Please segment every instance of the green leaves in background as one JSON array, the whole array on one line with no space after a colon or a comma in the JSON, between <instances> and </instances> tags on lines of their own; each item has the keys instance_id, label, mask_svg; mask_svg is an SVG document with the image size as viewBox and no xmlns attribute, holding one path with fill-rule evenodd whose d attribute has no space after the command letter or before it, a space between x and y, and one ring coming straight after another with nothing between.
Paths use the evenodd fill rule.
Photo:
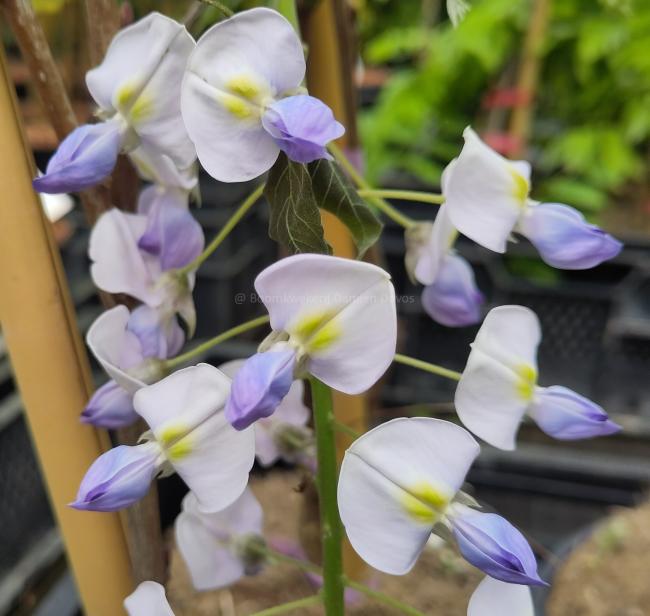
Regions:
<instances>
[{"instance_id":1,"label":"green leaves in background","mask_svg":"<svg viewBox=\"0 0 650 616\"><path fill-rule=\"evenodd\" d=\"M314 192L316 196L318 207L331 213L347 226L352 236L358 251L359 258L379 239L383 226L375 214L358 194L351 182L338 165L332 161L322 159L309 165L309 172L312 178Z\"/></svg>"},{"instance_id":2,"label":"green leaves in background","mask_svg":"<svg viewBox=\"0 0 650 616\"><path fill-rule=\"evenodd\" d=\"M357 247L359 258L379 238L382 228L381 222L357 192L345 174L334 162L322 160L306 165L292 162L282 153L268 176L265 194L270 206L269 236L284 246L292 253L310 252L331 255L331 249L325 240L320 213L321 208L336 216L349 230Z\"/></svg>"}]
</instances>

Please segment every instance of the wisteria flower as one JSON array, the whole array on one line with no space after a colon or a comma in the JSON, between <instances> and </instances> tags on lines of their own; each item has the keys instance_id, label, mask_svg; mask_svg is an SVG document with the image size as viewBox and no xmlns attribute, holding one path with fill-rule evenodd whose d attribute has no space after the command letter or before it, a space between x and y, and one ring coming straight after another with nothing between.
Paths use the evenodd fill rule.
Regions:
<instances>
[{"instance_id":1,"label":"wisteria flower","mask_svg":"<svg viewBox=\"0 0 650 616\"><path fill-rule=\"evenodd\" d=\"M515 448L516 433L525 414L529 415L543 431L555 438L566 440L608 435L619 431L620 427L612 421L601 407L569 389L557 386L538 387L537 349L541 339L541 326L533 310L520 306L500 306L489 312L477 335L455 395L455 405L459 417L466 427L485 441L502 449L511 450Z\"/></svg>"},{"instance_id":2,"label":"wisteria flower","mask_svg":"<svg viewBox=\"0 0 650 616\"><path fill-rule=\"evenodd\" d=\"M34 180L34 188L40 192L68 192L80 190L97 183L112 172L120 150L128 152L142 145L167 156L181 169L189 167L195 158L194 147L189 139L180 114L180 87L187 60L196 44L183 25L159 13L151 14L119 32L112 41L101 64L87 73L86 82L91 95L99 107L98 115L103 121L98 124L79 127L64 140L48 165L46 174Z\"/></svg>"},{"instance_id":3,"label":"wisteria flower","mask_svg":"<svg viewBox=\"0 0 650 616\"><path fill-rule=\"evenodd\" d=\"M151 428L143 443L132 447L120 446L105 453L95 461L82 481L75 501L71 506L78 509L98 511L113 511L128 506L144 496L152 479L169 464L184 480L196 497L200 510L207 513L224 509L238 498L247 485L249 472L254 462L255 450L253 430L235 431L224 417L223 408L230 389L230 380L217 369L207 364L200 364L176 372L155 384L138 390L134 398L134 407Z\"/></svg>"},{"instance_id":4,"label":"wisteria flower","mask_svg":"<svg viewBox=\"0 0 650 616\"><path fill-rule=\"evenodd\" d=\"M356 552L369 564L383 572L399 575L405 574L412 568L433 532L445 537L453 536L464 558L494 578L519 584L545 585L538 575L535 558L530 547L519 531L498 515L480 512L463 504L472 500L459 491L470 467L479 452L479 446L467 431L449 422L428 418L400 418L381 425L356 440L346 452L340 473L338 489L339 511L349 539Z\"/></svg>"},{"instance_id":5,"label":"wisteria flower","mask_svg":"<svg viewBox=\"0 0 650 616\"><path fill-rule=\"evenodd\" d=\"M544 261L553 266L564 269L583 269L592 267L617 255L623 247L621 243L597 227L586 222L580 213L566 205L539 203L529 199L531 166L526 161L509 161L488 147L470 127L464 131L465 144L458 158L451 162L446 171L446 182L443 188L450 219L455 227L462 233L488 249L501 253L505 252L507 242L513 232L521 233L535 245Z\"/></svg>"},{"instance_id":6,"label":"wisteria flower","mask_svg":"<svg viewBox=\"0 0 650 616\"><path fill-rule=\"evenodd\" d=\"M370 388L384 373L392 361L396 345L396 311L394 289L388 273L378 267L362 262L315 254L300 254L281 260L260 273L255 282L255 289L268 310L272 329L270 348L249 358L236 375L226 409L227 418L238 429L271 414L286 395L296 374L311 374L336 390L349 394L358 394Z\"/></svg>"},{"instance_id":7,"label":"wisteria flower","mask_svg":"<svg viewBox=\"0 0 650 616\"><path fill-rule=\"evenodd\" d=\"M407 247L406 264L411 277L425 286L422 296L423 309L436 321L448 327L458 327L471 325L479 321L484 297L478 289L472 268L464 258L456 253L453 247L458 233L452 224L447 212L447 208L443 203L433 223L419 223L406 232Z\"/></svg>"},{"instance_id":8,"label":"wisteria flower","mask_svg":"<svg viewBox=\"0 0 650 616\"><path fill-rule=\"evenodd\" d=\"M181 108L186 127L202 166L216 179L228 182L251 180L270 169L282 150L294 161L302 163L328 157L325 145L345 133L343 126L335 120L331 110L318 99L300 93L306 67L302 44L290 23L278 13L266 8L256 8L240 13L213 26L202 36L190 58L182 87Z\"/></svg>"},{"instance_id":9,"label":"wisteria flower","mask_svg":"<svg viewBox=\"0 0 650 616\"><path fill-rule=\"evenodd\" d=\"M258 572L265 559L259 548L264 547L263 530L263 514L261 506L250 490L246 489L238 499L223 510L216 513L205 514L200 511L196 498L192 492L188 493L183 501L182 510L175 522L176 543L189 571L194 587L199 591L221 588L231 585L245 575L251 575Z\"/></svg>"},{"instance_id":10,"label":"wisteria flower","mask_svg":"<svg viewBox=\"0 0 650 616\"><path fill-rule=\"evenodd\" d=\"M139 388L164 376L164 368L161 361L177 354L184 342L184 334L174 315L167 316L143 304L131 312L124 306L118 306L104 312L90 327L87 336L87 343L93 354L112 379L97 390L82 413L81 421L101 427L116 428L133 423L137 417L132 404L132 396Z\"/></svg>"},{"instance_id":11,"label":"wisteria flower","mask_svg":"<svg viewBox=\"0 0 650 616\"><path fill-rule=\"evenodd\" d=\"M303 403L304 389L303 380L295 380L290 386L288 392L279 403L271 416L257 420L255 427L256 457L259 464L264 467L272 466L277 460L281 458L290 463L300 462L313 455L314 440L312 430L307 426L311 413L310 409ZM229 377L234 379L239 370L244 366L246 360L234 360L220 365L219 369Z\"/></svg>"},{"instance_id":12,"label":"wisteria flower","mask_svg":"<svg viewBox=\"0 0 650 616\"><path fill-rule=\"evenodd\" d=\"M180 207L171 206L150 212L146 215L130 214L114 209L104 213L98 220L90 234L89 255L92 262L91 275L97 287L111 293L125 293L152 307L171 313L179 312L192 334L195 324L195 310L191 294L195 278L194 273L179 276L174 270L193 261L203 251L204 239L201 227L187 210Z\"/></svg>"},{"instance_id":13,"label":"wisteria flower","mask_svg":"<svg viewBox=\"0 0 650 616\"><path fill-rule=\"evenodd\" d=\"M164 587L158 583L151 581L145 581L140 584L134 592L125 599L124 606L127 612L128 616L175 616L166 598Z\"/></svg>"},{"instance_id":14,"label":"wisteria flower","mask_svg":"<svg viewBox=\"0 0 650 616\"><path fill-rule=\"evenodd\" d=\"M495 616L499 614L517 616L534 616L534 609L530 589L525 586L503 582L487 576L478 586L472 595L469 602L467 616Z\"/></svg>"}]
</instances>

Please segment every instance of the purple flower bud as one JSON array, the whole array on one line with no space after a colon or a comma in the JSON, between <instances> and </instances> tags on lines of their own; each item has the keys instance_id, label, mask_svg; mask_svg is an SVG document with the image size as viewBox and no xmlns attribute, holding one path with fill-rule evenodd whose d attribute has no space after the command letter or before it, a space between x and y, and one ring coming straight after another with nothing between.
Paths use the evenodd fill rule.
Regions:
<instances>
[{"instance_id":1,"label":"purple flower bud","mask_svg":"<svg viewBox=\"0 0 650 616\"><path fill-rule=\"evenodd\" d=\"M288 392L293 381L293 373L295 361L295 352L292 348L287 350L269 351L255 354L246 361L234 377L230 394L225 409L225 416L235 429L243 430L259 419L270 416L276 409Z\"/></svg>"},{"instance_id":2,"label":"purple flower bud","mask_svg":"<svg viewBox=\"0 0 650 616\"><path fill-rule=\"evenodd\" d=\"M184 344L184 334L174 314L164 315L161 311L142 304L130 314L126 329L135 335L140 343L140 347L142 358L151 358L166 359L177 354Z\"/></svg>"},{"instance_id":3,"label":"purple flower bud","mask_svg":"<svg viewBox=\"0 0 650 616\"><path fill-rule=\"evenodd\" d=\"M139 238L138 245L139 249L159 257L162 271L183 267L192 261L202 252L204 245L204 235L200 225L188 210L187 193L172 189L162 190L156 186L151 186L143 191L140 198L139 213L145 213L147 217L147 227L143 235Z\"/></svg>"},{"instance_id":4,"label":"purple flower bud","mask_svg":"<svg viewBox=\"0 0 650 616\"><path fill-rule=\"evenodd\" d=\"M620 431L621 427L609 419L607 413L597 404L569 389L561 386L554 386L546 388L539 388L536 393L534 401L529 411L530 415L541 429L550 436L560 440L576 440L609 435Z\"/></svg>"},{"instance_id":5,"label":"purple flower bud","mask_svg":"<svg viewBox=\"0 0 650 616\"><path fill-rule=\"evenodd\" d=\"M548 585L538 577L536 559L526 539L516 528L499 515L475 511L465 506L457 507L457 512L449 516L457 543L463 557L470 563L495 579L511 583L542 586Z\"/></svg>"},{"instance_id":6,"label":"purple flower bud","mask_svg":"<svg viewBox=\"0 0 650 616\"><path fill-rule=\"evenodd\" d=\"M82 480L76 499L70 506L76 509L107 512L116 511L129 506L143 497L146 493L152 480L158 471L160 451L159 446L153 441L135 446L118 446L101 455L91 466Z\"/></svg>"},{"instance_id":7,"label":"purple flower bud","mask_svg":"<svg viewBox=\"0 0 650 616\"><path fill-rule=\"evenodd\" d=\"M80 420L84 423L107 429L114 429L130 425L139 418L133 407L133 396L120 386L113 380L109 380L94 393L81 415Z\"/></svg>"},{"instance_id":8,"label":"purple flower bud","mask_svg":"<svg viewBox=\"0 0 650 616\"><path fill-rule=\"evenodd\" d=\"M119 123L108 121L97 124L86 124L75 129L66 137L48 163L46 174L33 180L34 189L39 192L50 193L60 193L78 191L96 184L112 172L122 145L122 136Z\"/></svg>"},{"instance_id":9,"label":"purple flower bud","mask_svg":"<svg viewBox=\"0 0 650 616\"><path fill-rule=\"evenodd\" d=\"M473 271L468 262L461 256L454 254L449 254L445 258L439 270L434 283L425 287L422 294L422 300L423 308L432 319L448 327L460 327L472 325L480 321L481 315L481 308L484 301L484 297L477 287Z\"/></svg>"},{"instance_id":10,"label":"purple flower bud","mask_svg":"<svg viewBox=\"0 0 650 616\"><path fill-rule=\"evenodd\" d=\"M519 225L518 231L528 238L537 249L541 257L547 264L560 269L588 269L616 256L621 251L623 244L595 225L589 224L577 210L565 205L553 203L545 203L537 205L531 205Z\"/></svg>"},{"instance_id":11,"label":"purple flower bud","mask_svg":"<svg viewBox=\"0 0 650 616\"><path fill-rule=\"evenodd\" d=\"M307 95L295 95L273 102L267 109L262 118L263 127L273 138L279 148L283 150L291 160L301 163L308 163L321 158L330 158L325 147L329 142L342 136L345 131L344 127L335 119L330 108L318 99Z\"/></svg>"}]
</instances>

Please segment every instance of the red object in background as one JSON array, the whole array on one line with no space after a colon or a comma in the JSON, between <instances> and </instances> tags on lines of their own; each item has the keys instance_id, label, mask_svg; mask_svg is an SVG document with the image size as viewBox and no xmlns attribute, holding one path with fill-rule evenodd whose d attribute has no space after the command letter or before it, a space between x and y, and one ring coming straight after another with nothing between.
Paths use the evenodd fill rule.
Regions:
<instances>
[{"instance_id":1,"label":"red object in background","mask_svg":"<svg viewBox=\"0 0 650 616\"><path fill-rule=\"evenodd\" d=\"M521 140L507 133L501 133L493 132L484 134L483 138L486 144L496 151L505 156L507 156L515 152L520 151L521 145Z\"/></svg>"},{"instance_id":2,"label":"red object in background","mask_svg":"<svg viewBox=\"0 0 650 616\"><path fill-rule=\"evenodd\" d=\"M528 105L531 103L532 97L530 93L516 88L505 88L501 89L496 89L489 92L484 96L482 103L482 107L486 109L497 108L510 108Z\"/></svg>"}]
</instances>

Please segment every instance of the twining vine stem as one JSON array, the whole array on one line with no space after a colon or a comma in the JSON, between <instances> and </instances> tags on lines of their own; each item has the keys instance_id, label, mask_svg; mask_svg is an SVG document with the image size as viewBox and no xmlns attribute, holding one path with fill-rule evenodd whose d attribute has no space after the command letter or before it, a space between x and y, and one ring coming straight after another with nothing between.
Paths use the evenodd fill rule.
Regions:
<instances>
[{"instance_id":1,"label":"twining vine stem","mask_svg":"<svg viewBox=\"0 0 650 616\"><path fill-rule=\"evenodd\" d=\"M246 322L230 329L212 338L176 357L166 360L165 365L168 369L172 369L189 361L202 354L208 350L229 339L260 326L266 324L270 321L270 317L266 315Z\"/></svg>"},{"instance_id":2,"label":"twining vine stem","mask_svg":"<svg viewBox=\"0 0 650 616\"><path fill-rule=\"evenodd\" d=\"M186 275L198 269L200 266L220 245L244 216L253 206L264 193L265 184L261 184L243 201L214 239L208 245L200 255L190 263L176 271L181 275Z\"/></svg>"},{"instance_id":3,"label":"twining vine stem","mask_svg":"<svg viewBox=\"0 0 650 616\"><path fill-rule=\"evenodd\" d=\"M400 354L396 354L394 358L395 362L419 369L449 379L458 381L462 378L462 373L448 369L438 365Z\"/></svg>"},{"instance_id":4,"label":"twining vine stem","mask_svg":"<svg viewBox=\"0 0 650 616\"><path fill-rule=\"evenodd\" d=\"M338 511L337 496L337 466L333 414L332 397L330 388L312 376L310 380L317 448L317 484L319 495L323 569L323 600L326 616L341 616L344 612L344 594L342 548L343 531Z\"/></svg>"},{"instance_id":5,"label":"twining vine stem","mask_svg":"<svg viewBox=\"0 0 650 616\"><path fill-rule=\"evenodd\" d=\"M337 161L348 174L359 189L367 191L373 191L373 189L364 177L360 174L349 160L343 151L335 142L331 142L327 147ZM414 220L403 214L386 200L377 196L368 196L368 201L393 221L407 229L416 224Z\"/></svg>"},{"instance_id":6,"label":"twining vine stem","mask_svg":"<svg viewBox=\"0 0 650 616\"><path fill-rule=\"evenodd\" d=\"M402 190L380 189L359 189L358 194L363 197L373 197L385 199L399 199L407 201L412 201L430 204L435 204L439 205L443 203L445 199L444 195L418 191Z\"/></svg>"}]
</instances>

